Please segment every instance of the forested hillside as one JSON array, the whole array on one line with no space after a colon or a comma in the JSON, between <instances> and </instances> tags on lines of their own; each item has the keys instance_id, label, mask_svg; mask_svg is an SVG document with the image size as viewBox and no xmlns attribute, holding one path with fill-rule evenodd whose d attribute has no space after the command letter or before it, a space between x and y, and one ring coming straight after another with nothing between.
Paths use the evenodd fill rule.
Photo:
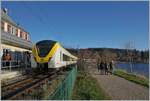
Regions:
<instances>
[{"instance_id":1,"label":"forested hillside","mask_svg":"<svg viewBox=\"0 0 150 101\"><path fill-rule=\"evenodd\" d=\"M108 48L89 48L85 49L68 49L71 53L79 57L82 57L87 59L91 58L92 59L100 58L102 60L106 61L113 60L123 62L130 62L128 61L137 62L148 63L149 61L149 50L140 51L135 49L133 50L122 49Z\"/></svg>"}]
</instances>

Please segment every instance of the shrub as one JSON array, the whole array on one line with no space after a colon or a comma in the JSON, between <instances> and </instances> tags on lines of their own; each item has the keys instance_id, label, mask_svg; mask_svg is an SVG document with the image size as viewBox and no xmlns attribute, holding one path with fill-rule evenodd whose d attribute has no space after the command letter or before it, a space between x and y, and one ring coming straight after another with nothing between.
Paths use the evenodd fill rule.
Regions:
<instances>
[{"instance_id":1,"label":"shrub","mask_svg":"<svg viewBox=\"0 0 150 101\"><path fill-rule=\"evenodd\" d=\"M72 99L77 100L99 100L110 99L104 92L100 87L96 79L94 78L89 74L84 72L79 72L81 73L78 73L77 79L75 85L73 94Z\"/></svg>"},{"instance_id":2,"label":"shrub","mask_svg":"<svg viewBox=\"0 0 150 101\"><path fill-rule=\"evenodd\" d=\"M149 87L149 80L145 78L141 77L140 76L129 73L125 72L127 71L119 70L117 70L113 73L118 76L126 79L133 82L144 86Z\"/></svg>"}]
</instances>

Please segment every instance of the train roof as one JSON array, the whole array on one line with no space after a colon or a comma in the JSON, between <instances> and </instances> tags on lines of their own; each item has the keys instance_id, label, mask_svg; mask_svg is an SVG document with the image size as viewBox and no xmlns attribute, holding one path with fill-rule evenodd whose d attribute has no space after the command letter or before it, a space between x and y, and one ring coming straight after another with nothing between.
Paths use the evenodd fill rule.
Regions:
<instances>
[{"instance_id":1,"label":"train roof","mask_svg":"<svg viewBox=\"0 0 150 101\"><path fill-rule=\"evenodd\" d=\"M58 41L50 40L43 40L36 43L37 47L38 45L42 45L43 43L47 43L47 45L50 45L51 47L55 46L53 45L57 43L59 46L60 47L70 56L73 58L77 58L77 57L73 55L61 45Z\"/></svg>"},{"instance_id":2,"label":"train roof","mask_svg":"<svg viewBox=\"0 0 150 101\"><path fill-rule=\"evenodd\" d=\"M42 42L51 43L57 43L57 41L51 40L43 40L38 42L35 44L44 43Z\"/></svg>"}]
</instances>

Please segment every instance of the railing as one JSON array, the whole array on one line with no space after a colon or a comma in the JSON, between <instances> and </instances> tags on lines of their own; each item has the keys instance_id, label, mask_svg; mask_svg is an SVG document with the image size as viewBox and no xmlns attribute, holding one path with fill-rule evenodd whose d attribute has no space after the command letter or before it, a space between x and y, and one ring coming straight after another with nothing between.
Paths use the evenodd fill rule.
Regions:
<instances>
[{"instance_id":1,"label":"railing","mask_svg":"<svg viewBox=\"0 0 150 101\"><path fill-rule=\"evenodd\" d=\"M76 77L77 73L77 67L75 66L73 67L72 65L72 69L69 73L65 79L58 87L53 94L48 97L49 100L66 100L71 99L73 89Z\"/></svg>"},{"instance_id":2,"label":"railing","mask_svg":"<svg viewBox=\"0 0 150 101\"><path fill-rule=\"evenodd\" d=\"M20 67L21 65L21 61L17 61L13 60L15 61L1 61L1 67L2 69L6 69L9 68L10 69L14 67Z\"/></svg>"}]
</instances>

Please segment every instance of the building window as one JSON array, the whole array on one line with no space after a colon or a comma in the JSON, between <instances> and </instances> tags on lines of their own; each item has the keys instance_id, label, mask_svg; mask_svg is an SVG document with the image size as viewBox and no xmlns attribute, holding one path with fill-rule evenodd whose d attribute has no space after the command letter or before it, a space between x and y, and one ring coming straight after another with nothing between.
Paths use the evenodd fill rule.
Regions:
<instances>
[{"instance_id":1,"label":"building window","mask_svg":"<svg viewBox=\"0 0 150 101\"><path fill-rule=\"evenodd\" d=\"M27 32L25 35L25 39L27 40Z\"/></svg>"},{"instance_id":2,"label":"building window","mask_svg":"<svg viewBox=\"0 0 150 101\"><path fill-rule=\"evenodd\" d=\"M4 30L4 23L5 22L1 21L1 30L5 31Z\"/></svg>"},{"instance_id":3,"label":"building window","mask_svg":"<svg viewBox=\"0 0 150 101\"><path fill-rule=\"evenodd\" d=\"M14 33L14 28L12 26L11 31L13 35Z\"/></svg>"},{"instance_id":4,"label":"building window","mask_svg":"<svg viewBox=\"0 0 150 101\"><path fill-rule=\"evenodd\" d=\"M27 34L28 33L24 32L24 39L27 40Z\"/></svg>"},{"instance_id":5,"label":"building window","mask_svg":"<svg viewBox=\"0 0 150 101\"><path fill-rule=\"evenodd\" d=\"M20 38L23 38L23 34L21 30L20 33Z\"/></svg>"},{"instance_id":6,"label":"building window","mask_svg":"<svg viewBox=\"0 0 150 101\"><path fill-rule=\"evenodd\" d=\"M16 29L16 36L18 36L18 29Z\"/></svg>"},{"instance_id":7,"label":"building window","mask_svg":"<svg viewBox=\"0 0 150 101\"><path fill-rule=\"evenodd\" d=\"M23 32L23 39L26 39L26 34L27 33Z\"/></svg>"},{"instance_id":8,"label":"building window","mask_svg":"<svg viewBox=\"0 0 150 101\"><path fill-rule=\"evenodd\" d=\"M11 27L8 23L7 28L8 33L11 33Z\"/></svg>"},{"instance_id":9,"label":"building window","mask_svg":"<svg viewBox=\"0 0 150 101\"><path fill-rule=\"evenodd\" d=\"M9 60L10 61L12 57L11 58L11 53L10 49L3 49L3 53L2 60L7 60L8 61Z\"/></svg>"},{"instance_id":10,"label":"building window","mask_svg":"<svg viewBox=\"0 0 150 101\"><path fill-rule=\"evenodd\" d=\"M29 41L29 35L27 33L27 41Z\"/></svg>"}]
</instances>

